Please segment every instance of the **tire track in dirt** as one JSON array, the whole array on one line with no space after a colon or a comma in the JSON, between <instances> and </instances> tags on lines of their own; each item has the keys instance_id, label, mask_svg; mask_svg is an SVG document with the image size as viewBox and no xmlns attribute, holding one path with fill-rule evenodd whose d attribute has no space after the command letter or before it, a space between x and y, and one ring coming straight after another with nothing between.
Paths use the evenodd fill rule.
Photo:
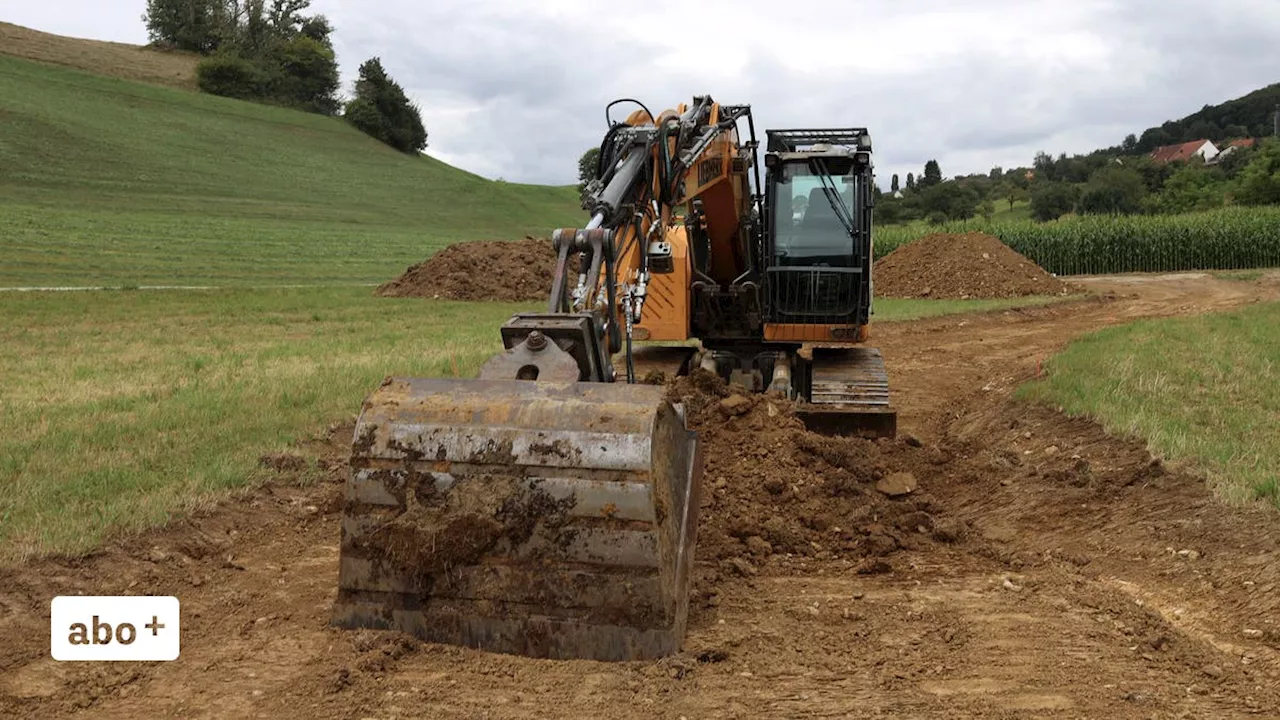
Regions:
<instances>
[{"instance_id":1,"label":"tire track in dirt","mask_svg":"<svg viewBox=\"0 0 1280 720\"><path fill-rule=\"evenodd\" d=\"M1225 508L1214 501L1199 479L1154 463L1139 445L1108 437L1092 423L1010 403L1008 392L1045 358L1078 333L1136 318L1222 310L1277 296L1280 282L1230 283L1206 277L1136 277L1087 280L1088 286L1115 296L1069 304L878 326L876 342L886 356L906 431L918 437L928 462L912 465L933 515L966 523L969 537L952 544L906 540L887 574L859 574L847 559L776 555L751 575L702 566L700 580L714 582L715 597L699 598L684 653L655 663L554 662L493 655L369 632L340 632L326 626L336 586L339 499L348 426L299 452L327 468L329 482L299 488L285 470L276 483L161 531L113 543L95 556L76 561L49 559L0 573L0 717L192 717L683 717L1267 717L1280 709L1280 627L1263 621L1280 616L1279 524L1274 510ZM48 659L48 601L57 594L176 594L184 604L183 658L164 664L59 665Z\"/></svg>"}]
</instances>

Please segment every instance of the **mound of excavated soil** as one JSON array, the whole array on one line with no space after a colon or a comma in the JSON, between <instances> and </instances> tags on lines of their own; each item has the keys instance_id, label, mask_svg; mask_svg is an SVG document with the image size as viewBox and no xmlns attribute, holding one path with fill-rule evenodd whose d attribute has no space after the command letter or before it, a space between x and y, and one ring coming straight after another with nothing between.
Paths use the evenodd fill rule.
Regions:
<instances>
[{"instance_id":1,"label":"mound of excavated soil","mask_svg":"<svg viewBox=\"0 0 1280 720\"><path fill-rule=\"evenodd\" d=\"M423 262L409 268L403 275L377 288L375 295L387 297L413 297L481 301L515 302L547 299L550 291L556 258L550 240L528 237L517 241L474 241L450 245Z\"/></svg>"},{"instance_id":2,"label":"mound of excavated soil","mask_svg":"<svg viewBox=\"0 0 1280 720\"><path fill-rule=\"evenodd\" d=\"M963 234L934 234L901 246L877 262L874 268L875 291L879 296L951 299L1020 297L1034 295L1062 295L1071 293L1073 288L990 235L975 232Z\"/></svg>"},{"instance_id":3,"label":"mound of excavated soil","mask_svg":"<svg viewBox=\"0 0 1280 720\"><path fill-rule=\"evenodd\" d=\"M883 558L901 549L933 541L952 542L964 535L964 528L936 516L937 508L920 488L899 495L889 483L903 479L903 471L928 467L930 450L904 442L823 436L807 431L787 400L760 395L739 396L713 375L697 371L671 384L668 397L685 403L689 425L698 432L704 455L704 481L696 552L699 560L715 562L731 574L750 575L773 559L800 556L823 560L839 559L857 561L859 572L878 573L892 569Z\"/></svg>"}]
</instances>

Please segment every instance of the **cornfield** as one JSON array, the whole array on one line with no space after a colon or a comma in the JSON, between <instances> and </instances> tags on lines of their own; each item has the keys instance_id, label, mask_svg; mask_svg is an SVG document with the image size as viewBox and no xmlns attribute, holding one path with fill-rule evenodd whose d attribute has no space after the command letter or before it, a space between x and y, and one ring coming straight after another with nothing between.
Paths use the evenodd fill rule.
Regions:
<instances>
[{"instance_id":1,"label":"cornfield","mask_svg":"<svg viewBox=\"0 0 1280 720\"><path fill-rule=\"evenodd\" d=\"M925 230L915 227L888 226L875 229L875 255L881 257L904 243L933 232L987 232L1052 273L1060 275L1280 267L1280 207L1231 207L1213 211L1180 215L1152 216L1079 216L1048 223L1026 221L1003 223L984 228L983 223L955 223Z\"/></svg>"}]
</instances>

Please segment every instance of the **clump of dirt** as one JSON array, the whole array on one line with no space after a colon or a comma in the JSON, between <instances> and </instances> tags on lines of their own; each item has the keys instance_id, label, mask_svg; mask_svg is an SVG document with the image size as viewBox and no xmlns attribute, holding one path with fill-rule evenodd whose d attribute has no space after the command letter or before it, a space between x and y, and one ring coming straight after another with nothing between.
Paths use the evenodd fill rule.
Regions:
<instances>
[{"instance_id":1,"label":"clump of dirt","mask_svg":"<svg viewBox=\"0 0 1280 720\"><path fill-rule=\"evenodd\" d=\"M880 558L924 542L951 542L963 534L936 517L938 509L923 490L893 500L876 490L877 481L896 471L927 472L927 451L901 441L835 437L808 432L789 401L775 396L738 394L716 376L699 370L670 384L668 397L685 404L689 425L698 432L704 455L703 503L699 521L697 553L700 560L718 563L731 574L748 575L774 558L799 556L822 560L842 559L863 562L872 573L890 569ZM940 538L932 537L936 528L942 530Z\"/></svg>"},{"instance_id":2,"label":"clump of dirt","mask_svg":"<svg viewBox=\"0 0 1280 720\"><path fill-rule=\"evenodd\" d=\"M550 291L556 259L550 240L528 237L515 241L474 241L450 245L424 261L407 269L403 275L378 287L374 294L385 297L412 297L477 301L517 302L547 299Z\"/></svg>"},{"instance_id":3,"label":"clump of dirt","mask_svg":"<svg viewBox=\"0 0 1280 720\"><path fill-rule=\"evenodd\" d=\"M1004 298L1038 295L1065 295L1078 291L990 235L975 232L962 234L934 234L901 246L878 261L874 266L875 289L878 295L889 297L933 298L943 299Z\"/></svg>"}]
</instances>

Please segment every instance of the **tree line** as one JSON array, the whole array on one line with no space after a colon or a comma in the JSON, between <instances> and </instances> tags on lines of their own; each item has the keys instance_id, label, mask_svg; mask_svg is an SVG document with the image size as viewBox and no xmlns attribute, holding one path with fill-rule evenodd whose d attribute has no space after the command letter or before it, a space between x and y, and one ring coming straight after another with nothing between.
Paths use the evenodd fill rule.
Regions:
<instances>
[{"instance_id":1,"label":"tree line","mask_svg":"<svg viewBox=\"0 0 1280 720\"><path fill-rule=\"evenodd\" d=\"M352 97L344 101L339 94L341 80L331 38L334 28L323 14L307 14L312 0L149 0L143 18L153 45L203 54L197 69L198 88L211 94L278 105L330 116L340 116L367 134L405 153L418 153L426 147L427 136L419 108L409 100L402 87L391 78L376 56L361 64Z\"/></svg>"},{"instance_id":2,"label":"tree line","mask_svg":"<svg viewBox=\"0 0 1280 720\"><path fill-rule=\"evenodd\" d=\"M1146 155L1128 155L1100 152L1070 157L1062 153L1057 159L1043 152L1037 154L1031 167L1010 170L994 167L989 173L940 180L935 161L929 162L919 180L909 173L902 187L896 174L890 178L890 192L881 196L877 205L877 221L889 224L925 219L935 223L970 219L981 214L989 219L997 203L1007 202L1011 210L1019 201L1028 201L1033 219L1046 222L1071 213L1089 215L1168 214L1207 210L1230 205L1280 205L1280 139L1266 139L1254 147L1237 147L1210 165L1197 156L1186 162L1158 163Z\"/></svg>"}]
</instances>

